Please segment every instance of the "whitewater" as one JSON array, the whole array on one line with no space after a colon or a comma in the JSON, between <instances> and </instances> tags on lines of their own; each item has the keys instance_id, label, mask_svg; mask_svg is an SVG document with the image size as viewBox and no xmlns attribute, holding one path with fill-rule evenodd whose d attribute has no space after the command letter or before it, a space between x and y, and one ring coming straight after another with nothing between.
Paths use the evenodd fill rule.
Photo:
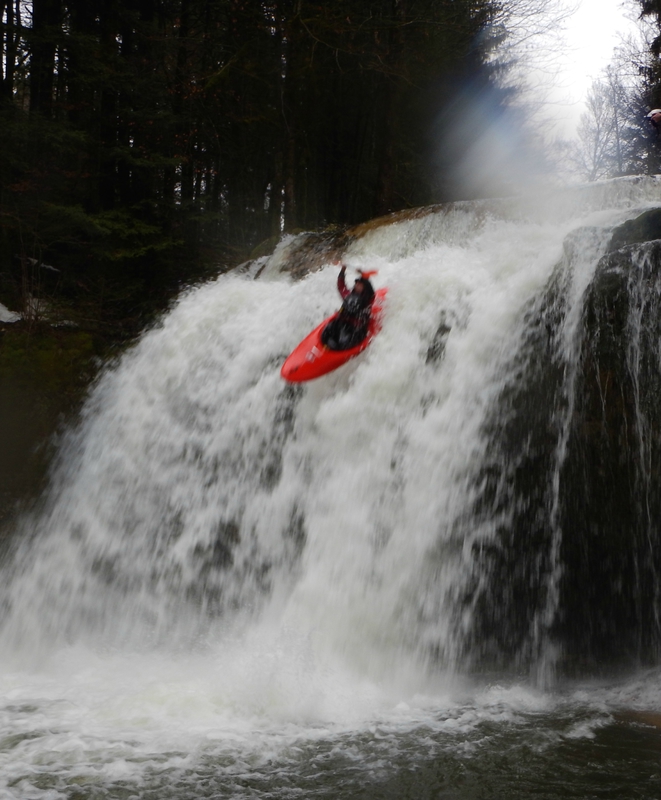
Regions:
<instances>
[{"instance_id":1,"label":"whitewater","mask_svg":"<svg viewBox=\"0 0 661 800\"><path fill-rule=\"evenodd\" d=\"M63 438L45 497L19 524L2 567L0 645L0 798L334 798L657 797L661 735L644 716L661 709L660 670L579 683L554 680L555 654L545 635L557 610L556 573L551 569L532 667L524 672L474 673L465 658L473 608L461 599L475 576L473 544L491 536L497 520L472 520L479 470L491 454L484 426L509 381L535 305L554 271L568 259L563 245L569 234L579 238L578 254L567 267L567 311L558 346L570 364L578 343L580 302L614 226L661 202L661 181L650 178L617 181L540 198L457 205L443 212L378 227L355 240L343 255L351 268L378 269L374 287L389 287L382 331L363 354L332 374L300 387L283 383L279 366L299 341L338 306L337 267L331 263L295 282L285 272L290 239L285 239L271 258L259 264L260 276L233 272L185 293L168 313L98 379L75 426Z\"/></svg>"}]
</instances>

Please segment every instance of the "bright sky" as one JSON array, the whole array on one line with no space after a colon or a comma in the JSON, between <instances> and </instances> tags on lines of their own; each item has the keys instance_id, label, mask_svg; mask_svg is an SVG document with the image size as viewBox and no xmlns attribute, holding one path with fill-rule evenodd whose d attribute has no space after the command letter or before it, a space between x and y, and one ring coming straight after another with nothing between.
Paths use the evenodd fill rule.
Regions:
<instances>
[{"instance_id":1,"label":"bright sky","mask_svg":"<svg viewBox=\"0 0 661 800\"><path fill-rule=\"evenodd\" d=\"M553 115L558 121L558 133L566 137L573 136L581 114L584 110L583 101L594 79L599 78L604 68L609 64L615 47L620 43L620 35L635 30L635 25L627 17L627 10L630 16L631 3L626 0L575 0L579 10L566 22L565 40L568 54L561 60L559 80L560 86L553 91L553 99L557 109Z\"/></svg>"}]
</instances>

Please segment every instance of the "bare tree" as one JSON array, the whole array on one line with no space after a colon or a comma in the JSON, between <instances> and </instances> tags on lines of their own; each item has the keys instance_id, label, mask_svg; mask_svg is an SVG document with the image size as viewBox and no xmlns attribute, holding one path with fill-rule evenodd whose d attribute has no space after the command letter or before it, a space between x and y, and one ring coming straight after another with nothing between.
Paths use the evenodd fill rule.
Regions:
<instances>
[{"instance_id":1,"label":"bare tree","mask_svg":"<svg viewBox=\"0 0 661 800\"><path fill-rule=\"evenodd\" d=\"M615 51L610 65L605 69L601 78L593 83L586 100L586 110L580 120L576 141L570 149L574 169L580 177L588 181L654 171L650 155L657 145L658 137L646 117L649 108L645 66L648 61L649 45L649 26L641 26L637 35L624 39Z\"/></svg>"},{"instance_id":2,"label":"bare tree","mask_svg":"<svg viewBox=\"0 0 661 800\"><path fill-rule=\"evenodd\" d=\"M604 81L594 81L586 100L586 111L582 114L577 132L577 141L573 156L574 163L580 177L591 182L611 176L613 169L613 154L617 149L617 128L613 108L611 88Z\"/></svg>"}]
</instances>

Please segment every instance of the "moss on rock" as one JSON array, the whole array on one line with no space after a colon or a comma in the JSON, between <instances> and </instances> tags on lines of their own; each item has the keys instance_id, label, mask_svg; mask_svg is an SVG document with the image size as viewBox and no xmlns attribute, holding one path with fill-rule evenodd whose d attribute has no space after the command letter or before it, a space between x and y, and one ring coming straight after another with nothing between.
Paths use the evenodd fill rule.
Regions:
<instances>
[{"instance_id":1,"label":"moss on rock","mask_svg":"<svg viewBox=\"0 0 661 800\"><path fill-rule=\"evenodd\" d=\"M42 483L51 453L53 438L59 427L74 415L109 346L105 339L86 331L14 323L0 327L0 532L16 510L18 502L32 495Z\"/></svg>"}]
</instances>

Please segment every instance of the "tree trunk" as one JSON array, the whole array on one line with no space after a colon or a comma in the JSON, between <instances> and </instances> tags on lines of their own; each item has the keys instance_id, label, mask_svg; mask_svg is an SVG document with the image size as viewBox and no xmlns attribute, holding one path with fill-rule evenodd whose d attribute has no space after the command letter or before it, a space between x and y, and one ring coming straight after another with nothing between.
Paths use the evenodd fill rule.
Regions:
<instances>
[{"instance_id":1,"label":"tree trunk","mask_svg":"<svg viewBox=\"0 0 661 800\"><path fill-rule=\"evenodd\" d=\"M32 7L32 27L30 35L30 113L39 113L45 116L51 116L52 112L53 88L55 64L56 41L61 33L62 7L61 0L33 0Z\"/></svg>"},{"instance_id":2,"label":"tree trunk","mask_svg":"<svg viewBox=\"0 0 661 800\"><path fill-rule=\"evenodd\" d=\"M11 99L13 95L14 77L16 63L16 39L13 0L2 0L0 3L0 20L5 16L6 22L2 42L2 53L0 57L0 101L6 101Z\"/></svg>"}]
</instances>

